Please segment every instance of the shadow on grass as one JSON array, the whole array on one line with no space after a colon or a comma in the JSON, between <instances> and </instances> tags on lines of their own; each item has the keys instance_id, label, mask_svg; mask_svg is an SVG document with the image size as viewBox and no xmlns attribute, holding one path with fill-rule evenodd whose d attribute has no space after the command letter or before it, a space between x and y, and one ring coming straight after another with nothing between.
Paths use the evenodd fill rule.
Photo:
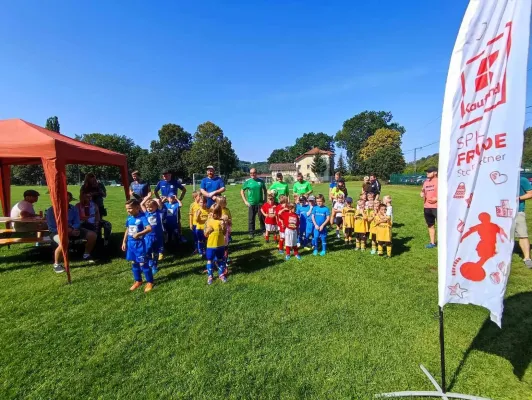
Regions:
<instances>
[{"instance_id":1,"label":"shadow on grass","mask_svg":"<svg viewBox=\"0 0 532 400\"><path fill-rule=\"evenodd\" d=\"M262 249L242 255L239 255L235 257L229 267L231 274L248 273L252 273L284 262L284 257L279 254L275 248L268 248L266 249Z\"/></svg>"},{"instance_id":2,"label":"shadow on grass","mask_svg":"<svg viewBox=\"0 0 532 400\"><path fill-rule=\"evenodd\" d=\"M394 237L393 239L392 246L393 256L397 256L409 251L410 250L410 246L406 245L415 237L409 236L405 236L407 237Z\"/></svg>"},{"instance_id":3,"label":"shadow on grass","mask_svg":"<svg viewBox=\"0 0 532 400\"><path fill-rule=\"evenodd\" d=\"M455 384L470 354L474 351L480 351L502 357L512 363L514 375L521 381L532 359L532 308L532 292L527 292L514 295L505 300L504 305L504 312L501 329L488 318L486 320L468 349L453 376L448 389L451 390Z\"/></svg>"}]
</instances>

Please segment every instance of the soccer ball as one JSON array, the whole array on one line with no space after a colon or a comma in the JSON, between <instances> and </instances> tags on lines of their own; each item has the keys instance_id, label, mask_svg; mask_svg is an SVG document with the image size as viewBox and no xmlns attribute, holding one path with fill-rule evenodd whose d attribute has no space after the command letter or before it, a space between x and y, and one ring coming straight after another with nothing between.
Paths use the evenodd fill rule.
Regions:
<instances>
[{"instance_id":1,"label":"soccer ball","mask_svg":"<svg viewBox=\"0 0 532 400\"><path fill-rule=\"evenodd\" d=\"M275 197L276 193L276 190L274 189L272 189L268 191L268 193L274 195Z\"/></svg>"}]
</instances>

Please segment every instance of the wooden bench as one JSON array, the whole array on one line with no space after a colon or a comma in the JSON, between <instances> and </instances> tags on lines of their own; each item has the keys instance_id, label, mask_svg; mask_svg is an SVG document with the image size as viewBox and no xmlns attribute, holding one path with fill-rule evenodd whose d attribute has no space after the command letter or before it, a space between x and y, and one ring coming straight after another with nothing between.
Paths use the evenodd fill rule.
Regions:
<instances>
[{"instance_id":1,"label":"wooden bench","mask_svg":"<svg viewBox=\"0 0 532 400\"><path fill-rule=\"evenodd\" d=\"M12 237L8 238L1 238L0 241L0 246L5 245L17 244L30 243L39 243L50 242L50 239L45 237L26 237L22 238L18 237Z\"/></svg>"}]
</instances>

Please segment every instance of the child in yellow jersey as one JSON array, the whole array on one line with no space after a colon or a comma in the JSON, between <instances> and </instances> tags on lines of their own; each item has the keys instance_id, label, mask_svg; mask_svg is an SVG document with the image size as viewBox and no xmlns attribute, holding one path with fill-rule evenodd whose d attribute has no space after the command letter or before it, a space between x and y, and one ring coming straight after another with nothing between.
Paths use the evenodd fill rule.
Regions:
<instances>
[{"instance_id":1,"label":"child in yellow jersey","mask_svg":"<svg viewBox=\"0 0 532 400\"><path fill-rule=\"evenodd\" d=\"M378 213L375 217L376 233L376 238L378 245L378 254L383 256L383 248L386 247L386 253L387 257L391 257L392 245L392 230L391 232L392 223L391 218L386 215L386 211L387 207L384 203L379 205Z\"/></svg>"},{"instance_id":2,"label":"child in yellow jersey","mask_svg":"<svg viewBox=\"0 0 532 400\"><path fill-rule=\"evenodd\" d=\"M353 207L353 199L350 197L346 197L346 204L342 210L342 215L344 231L344 236L345 244L352 245L352 237L354 233L355 219L355 214L356 210Z\"/></svg>"},{"instance_id":3,"label":"child in yellow jersey","mask_svg":"<svg viewBox=\"0 0 532 400\"><path fill-rule=\"evenodd\" d=\"M230 211L227 207L227 200L225 196L218 196L216 202L221 207L222 211L222 217L221 217L225 224L227 229L226 228L225 241L224 260L226 264L226 276L228 272L227 269L227 264L231 263L228 254L228 246L232 239L231 237L232 227L232 215Z\"/></svg>"},{"instance_id":4,"label":"child in yellow jersey","mask_svg":"<svg viewBox=\"0 0 532 400\"><path fill-rule=\"evenodd\" d=\"M368 238L371 243L371 254L373 255L377 254L376 228L375 221L375 217L378 212L378 207L381 201L378 200L374 200L372 208L367 210L367 216L369 232Z\"/></svg>"},{"instance_id":5,"label":"child in yellow jersey","mask_svg":"<svg viewBox=\"0 0 532 400\"><path fill-rule=\"evenodd\" d=\"M220 204L216 204L212 210L212 216L206 223L204 232L207 239L206 257L207 263L208 285L211 285L213 281L213 262L216 261L218 268L218 277L223 282L227 282L226 274L226 270L224 257L225 247L225 237L227 230L226 224L222 218L222 208Z\"/></svg>"},{"instance_id":6,"label":"child in yellow jersey","mask_svg":"<svg viewBox=\"0 0 532 400\"><path fill-rule=\"evenodd\" d=\"M194 250L193 254L197 254L198 250L198 242L196 230L196 226L194 221L195 217L195 214L198 208L198 201L200 196L200 192L198 191L193 191L192 194L193 201L190 205L189 210L189 226L192 232L194 243Z\"/></svg>"},{"instance_id":7,"label":"child in yellow jersey","mask_svg":"<svg viewBox=\"0 0 532 400\"><path fill-rule=\"evenodd\" d=\"M194 216L194 222L196 226L196 233L198 242L197 246L198 252L201 257L205 256L205 241L206 239L204 233L205 225L208 219L209 215L209 211L207 208L207 203L203 196L199 196L198 204L197 209Z\"/></svg>"},{"instance_id":8,"label":"child in yellow jersey","mask_svg":"<svg viewBox=\"0 0 532 400\"><path fill-rule=\"evenodd\" d=\"M357 202L357 206L355 212L355 222L354 226L355 240L356 245L355 250L365 251L366 246L367 218L365 211L365 200L361 199Z\"/></svg>"}]
</instances>

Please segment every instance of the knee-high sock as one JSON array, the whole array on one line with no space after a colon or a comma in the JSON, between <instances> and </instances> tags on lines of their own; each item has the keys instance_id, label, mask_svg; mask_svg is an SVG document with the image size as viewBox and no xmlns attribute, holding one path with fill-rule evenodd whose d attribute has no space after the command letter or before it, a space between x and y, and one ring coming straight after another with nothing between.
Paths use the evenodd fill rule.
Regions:
<instances>
[{"instance_id":1,"label":"knee-high sock","mask_svg":"<svg viewBox=\"0 0 532 400\"><path fill-rule=\"evenodd\" d=\"M213 275L213 271L212 262L210 261L208 261L206 267L208 276L212 277Z\"/></svg>"},{"instance_id":2,"label":"knee-high sock","mask_svg":"<svg viewBox=\"0 0 532 400\"><path fill-rule=\"evenodd\" d=\"M291 252L291 248L290 246L286 246L285 249L286 251L286 255L289 256L290 256Z\"/></svg>"},{"instance_id":3,"label":"knee-high sock","mask_svg":"<svg viewBox=\"0 0 532 400\"><path fill-rule=\"evenodd\" d=\"M363 237L360 242L361 249L365 249L366 247L366 239L367 238Z\"/></svg>"},{"instance_id":4,"label":"knee-high sock","mask_svg":"<svg viewBox=\"0 0 532 400\"><path fill-rule=\"evenodd\" d=\"M381 243L378 243L378 254L381 255L383 254L383 247Z\"/></svg>"},{"instance_id":5,"label":"knee-high sock","mask_svg":"<svg viewBox=\"0 0 532 400\"><path fill-rule=\"evenodd\" d=\"M284 239L281 238L279 241L279 250L283 250L284 248Z\"/></svg>"},{"instance_id":6,"label":"knee-high sock","mask_svg":"<svg viewBox=\"0 0 532 400\"><path fill-rule=\"evenodd\" d=\"M294 256L298 256L298 247L296 246L293 247Z\"/></svg>"},{"instance_id":7,"label":"knee-high sock","mask_svg":"<svg viewBox=\"0 0 532 400\"><path fill-rule=\"evenodd\" d=\"M356 245L355 243L356 249L358 249L360 248L360 239L358 238L356 238Z\"/></svg>"},{"instance_id":8,"label":"knee-high sock","mask_svg":"<svg viewBox=\"0 0 532 400\"><path fill-rule=\"evenodd\" d=\"M326 252L326 237L324 234L322 237L321 235L322 247L322 251L325 252Z\"/></svg>"},{"instance_id":9,"label":"knee-high sock","mask_svg":"<svg viewBox=\"0 0 532 400\"><path fill-rule=\"evenodd\" d=\"M223 260L218 260L218 276L220 277L225 274L226 270L225 263Z\"/></svg>"},{"instance_id":10,"label":"knee-high sock","mask_svg":"<svg viewBox=\"0 0 532 400\"><path fill-rule=\"evenodd\" d=\"M134 279L134 280L138 282L142 282L141 267L139 263L133 262L132 265L132 271Z\"/></svg>"},{"instance_id":11,"label":"knee-high sock","mask_svg":"<svg viewBox=\"0 0 532 400\"><path fill-rule=\"evenodd\" d=\"M392 245L391 243L387 243L386 250L387 250L387 254L390 258L392 254Z\"/></svg>"},{"instance_id":12,"label":"knee-high sock","mask_svg":"<svg viewBox=\"0 0 532 400\"><path fill-rule=\"evenodd\" d=\"M145 263L141 265L142 269L142 271L144 274L146 281L150 283L153 283L153 276L151 267Z\"/></svg>"}]
</instances>

